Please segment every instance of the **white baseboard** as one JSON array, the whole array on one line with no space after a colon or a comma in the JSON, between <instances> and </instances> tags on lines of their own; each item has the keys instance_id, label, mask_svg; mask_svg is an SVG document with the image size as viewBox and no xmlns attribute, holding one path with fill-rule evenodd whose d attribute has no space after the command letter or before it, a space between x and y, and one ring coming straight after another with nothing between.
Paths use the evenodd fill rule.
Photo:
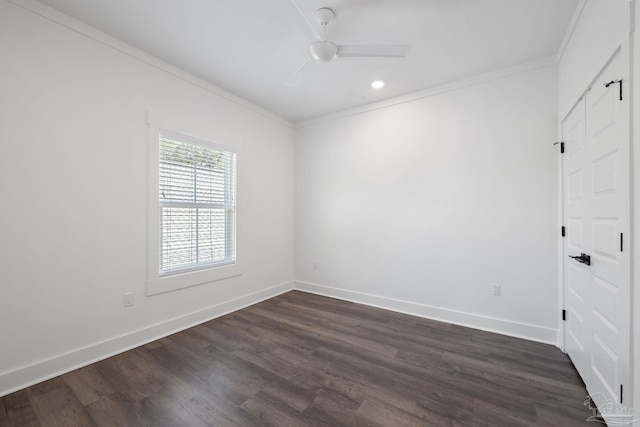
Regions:
<instances>
[{"instance_id":1,"label":"white baseboard","mask_svg":"<svg viewBox=\"0 0 640 427\"><path fill-rule=\"evenodd\" d=\"M295 289L301 291L339 299L389 310L402 313L435 320L486 331L548 344L557 345L557 330L539 326L454 310L369 294L301 281L295 281Z\"/></svg>"},{"instance_id":2,"label":"white baseboard","mask_svg":"<svg viewBox=\"0 0 640 427\"><path fill-rule=\"evenodd\" d=\"M82 367L175 333L276 296L292 290L294 282L290 281L262 290L220 303L213 306L171 319L100 342L81 348L73 350L67 353L0 374L0 397Z\"/></svg>"}]
</instances>

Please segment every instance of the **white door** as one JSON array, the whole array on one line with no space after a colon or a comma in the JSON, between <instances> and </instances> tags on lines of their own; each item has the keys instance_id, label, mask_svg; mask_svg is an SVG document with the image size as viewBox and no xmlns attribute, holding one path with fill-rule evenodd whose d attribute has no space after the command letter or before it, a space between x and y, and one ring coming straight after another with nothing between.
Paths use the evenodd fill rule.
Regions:
<instances>
[{"instance_id":1,"label":"white door","mask_svg":"<svg viewBox=\"0 0 640 427\"><path fill-rule=\"evenodd\" d=\"M630 240L630 174L629 97L625 96L624 89L629 89L628 70L625 59L620 50L596 79L584 98L563 122L562 128L565 141L565 151L563 160L564 198L564 220L567 228L564 246L565 306L567 317L565 328L565 347L599 409L613 403L628 406L630 362ZM584 254L583 258L569 258Z\"/></svg>"}]
</instances>

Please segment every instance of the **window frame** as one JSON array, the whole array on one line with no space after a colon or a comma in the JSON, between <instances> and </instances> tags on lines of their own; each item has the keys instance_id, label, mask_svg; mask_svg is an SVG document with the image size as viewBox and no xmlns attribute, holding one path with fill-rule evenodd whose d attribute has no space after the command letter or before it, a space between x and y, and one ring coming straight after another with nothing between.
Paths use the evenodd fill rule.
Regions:
<instances>
[{"instance_id":1,"label":"window frame","mask_svg":"<svg viewBox=\"0 0 640 427\"><path fill-rule=\"evenodd\" d=\"M160 217L161 213L160 202L158 197L160 181L160 139L161 135L187 143L201 146L215 150L234 153L236 157L235 188L237 194L238 161L238 152L233 147L204 138L194 136L187 133L168 129L149 120L149 186L148 190L149 198L148 205L149 217L148 262L147 295L149 296L221 280L241 275L242 268L238 261L238 206L236 193L234 210L235 216L234 225L235 231L234 242L235 260L212 265L161 273L160 268L161 233L160 226L161 222Z\"/></svg>"}]
</instances>

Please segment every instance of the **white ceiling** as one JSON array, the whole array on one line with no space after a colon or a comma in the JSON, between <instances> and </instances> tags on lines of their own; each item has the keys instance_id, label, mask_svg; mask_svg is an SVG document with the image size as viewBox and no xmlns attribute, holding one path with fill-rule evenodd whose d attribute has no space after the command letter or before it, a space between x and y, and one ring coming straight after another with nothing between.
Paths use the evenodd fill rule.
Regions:
<instances>
[{"instance_id":1,"label":"white ceiling","mask_svg":"<svg viewBox=\"0 0 640 427\"><path fill-rule=\"evenodd\" d=\"M579 0L225 0L40 0L50 6L294 122L300 121L424 89L486 72L557 54ZM336 12L336 20L328 28L328 39L340 44L408 44L412 46L407 58L337 58L328 64L308 63L296 78L299 82L295 88L284 85L309 57L308 44L316 38L309 24L315 26L314 11L321 7L330 7ZM378 77L388 82L382 90L372 90L369 83Z\"/></svg>"}]
</instances>

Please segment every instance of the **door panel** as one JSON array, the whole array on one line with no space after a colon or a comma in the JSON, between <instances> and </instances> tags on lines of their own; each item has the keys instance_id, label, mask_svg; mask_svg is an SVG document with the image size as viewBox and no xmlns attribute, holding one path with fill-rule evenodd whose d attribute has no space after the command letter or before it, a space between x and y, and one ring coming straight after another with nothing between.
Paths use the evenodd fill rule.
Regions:
<instances>
[{"instance_id":1,"label":"door panel","mask_svg":"<svg viewBox=\"0 0 640 427\"><path fill-rule=\"evenodd\" d=\"M595 333L594 338L592 352L592 364L591 368L594 374L594 379L597 381L598 387L597 389L599 393L604 393L608 396L618 397L617 385L618 381L615 380L620 377L618 358L616 351L610 348L604 341L599 334ZM596 393L588 389L591 394ZM618 403L619 399L614 401ZM608 399L604 399L605 403Z\"/></svg>"},{"instance_id":2,"label":"door panel","mask_svg":"<svg viewBox=\"0 0 640 427\"><path fill-rule=\"evenodd\" d=\"M616 308L616 300L618 297L619 289L614 285L594 275L593 282L593 295L594 299L599 301L598 307L594 309L595 314L600 317L600 321L607 324L608 328L614 333L618 333L618 328L615 326L619 324L619 318Z\"/></svg>"},{"instance_id":3,"label":"door panel","mask_svg":"<svg viewBox=\"0 0 640 427\"><path fill-rule=\"evenodd\" d=\"M616 162L618 155L617 150L608 153L600 159L593 160L593 181L594 185L593 190L593 197L607 197L611 192L615 192L617 190L616 179L616 173L617 167Z\"/></svg>"},{"instance_id":4,"label":"door panel","mask_svg":"<svg viewBox=\"0 0 640 427\"><path fill-rule=\"evenodd\" d=\"M617 263L620 255L619 250L619 220L616 218L594 218L592 226L593 250L593 254L605 259L601 261L606 262Z\"/></svg>"},{"instance_id":5,"label":"door panel","mask_svg":"<svg viewBox=\"0 0 640 427\"><path fill-rule=\"evenodd\" d=\"M573 172L568 178L568 187L567 189L569 201L582 200L583 194L582 190L582 186L583 178L582 169L578 169Z\"/></svg>"}]
</instances>

